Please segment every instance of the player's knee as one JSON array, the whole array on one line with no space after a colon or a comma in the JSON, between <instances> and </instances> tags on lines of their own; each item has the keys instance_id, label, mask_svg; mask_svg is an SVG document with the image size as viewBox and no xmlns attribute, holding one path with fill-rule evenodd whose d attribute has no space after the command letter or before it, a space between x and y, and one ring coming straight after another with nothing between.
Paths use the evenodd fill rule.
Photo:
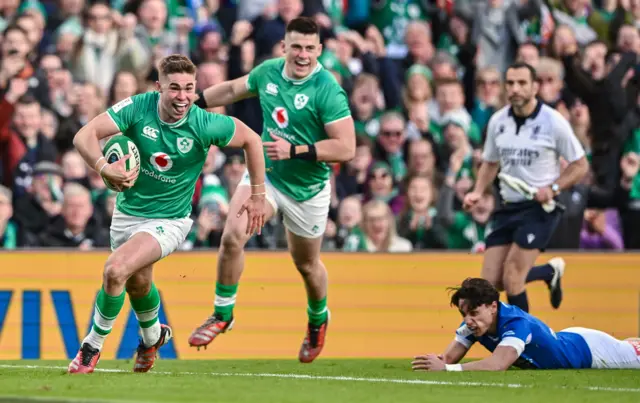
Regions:
<instances>
[{"instance_id":1,"label":"player's knee","mask_svg":"<svg viewBox=\"0 0 640 403\"><path fill-rule=\"evenodd\" d=\"M229 253L234 254L241 253L248 239L246 235L242 231L238 229L232 230L224 230L221 240L221 247L224 249L225 253Z\"/></svg>"},{"instance_id":2,"label":"player's knee","mask_svg":"<svg viewBox=\"0 0 640 403\"><path fill-rule=\"evenodd\" d=\"M130 297L134 299L145 297L147 295L148 295L151 289L151 282L140 279L139 280L131 281L135 278L131 278L126 284L126 290Z\"/></svg>"},{"instance_id":3,"label":"player's knee","mask_svg":"<svg viewBox=\"0 0 640 403\"><path fill-rule=\"evenodd\" d=\"M128 279L127 268L125 259L112 256L106 262L104 267L103 280L106 286L117 286L124 285Z\"/></svg>"},{"instance_id":4,"label":"player's knee","mask_svg":"<svg viewBox=\"0 0 640 403\"><path fill-rule=\"evenodd\" d=\"M502 279L496 279L492 284L499 292L503 292L505 289L504 283Z\"/></svg>"},{"instance_id":5,"label":"player's knee","mask_svg":"<svg viewBox=\"0 0 640 403\"><path fill-rule=\"evenodd\" d=\"M499 291L503 291L504 287L501 274L502 270L489 270L485 269L483 269L483 277L488 281Z\"/></svg>"},{"instance_id":6,"label":"player's knee","mask_svg":"<svg viewBox=\"0 0 640 403\"><path fill-rule=\"evenodd\" d=\"M294 263L297 269L303 277L310 276L317 270L320 266L318 259L294 259Z\"/></svg>"},{"instance_id":7,"label":"player's knee","mask_svg":"<svg viewBox=\"0 0 640 403\"><path fill-rule=\"evenodd\" d=\"M507 260L504 265L503 277L502 280L504 287L504 289L508 292L512 290L519 289L521 288L525 281L525 277L523 277L516 262L511 260Z\"/></svg>"}]
</instances>

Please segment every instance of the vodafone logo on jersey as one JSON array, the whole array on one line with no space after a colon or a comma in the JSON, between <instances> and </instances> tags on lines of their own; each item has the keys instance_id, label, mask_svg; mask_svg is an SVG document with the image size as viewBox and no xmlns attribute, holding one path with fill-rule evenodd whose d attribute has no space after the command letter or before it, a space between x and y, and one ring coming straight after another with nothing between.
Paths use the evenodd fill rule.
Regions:
<instances>
[{"instance_id":1,"label":"vodafone logo on jersey","mask_svg":"<svg viewBox=\"0 0 640 403\"><path fill-rule=\"evenodd\" d=\"M173 163L170 157L165 153L159 152L155 152L150 158L150 162L154 168L161 172L166 172L172 168Z\"/></svg>"},{"instance_id":2,"label":"vodafone logo on jersey","mask_svg":"<svg viewBox=\"0 0 640 403\"><path fill-rule=\"evenodd\" d=\"M274 121L275 121L279 128L283 129L287 127L289 122L288 114L286 110L282 107L277 107L273 110L272 117Z\"/></svg>"}]
</instances>

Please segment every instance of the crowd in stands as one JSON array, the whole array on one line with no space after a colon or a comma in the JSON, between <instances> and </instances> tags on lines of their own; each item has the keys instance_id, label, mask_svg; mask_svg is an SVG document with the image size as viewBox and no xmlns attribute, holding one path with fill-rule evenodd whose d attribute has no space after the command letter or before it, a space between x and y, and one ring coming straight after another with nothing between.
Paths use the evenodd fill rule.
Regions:
<instances>
[{"instance_id":1,"label":"crowd in stands","mask_svg":"<svg viewBox=\"0 0 640 403\"><path fill-rule=\"evenodd\" d=\"M640 250L640 174L640 0L160 0L3 0L0 9L0 248L42 247L109 248L109 227L116 197L73 148L73 136L88 121L124 98L153 89L158 75L154 62L171 53L188 54L198 66L198 89L243 76L263 60L283 55L281 44L287 22L300 15L314 17L322 29L323 52L318 61L332 73L348 94L357 133L355 158L346 164L333 166L331 211L324 244L326 250L399 252L452 249L483 252L485 236L491 231L490 214L500 203L499 191L489 188L473 211L463 212L460 201L471 188L479 165L484 133L490 116L506 104L502 81L507 66L517 60L531 64L537 70L540 100L558 110L570 123L588 155L592 170L582 183L559 196L566 210L549 249ZM244 155L237 150L211 148L193 199L193 231L181 249L218 247L233 191L246 169ZM262 115L258 99L250 99L210 111L238 117L259 134L262 130ZM247 244L249 248L275 249L287 247L284 229L277 217Z\"/></svg>"}]
</instances>

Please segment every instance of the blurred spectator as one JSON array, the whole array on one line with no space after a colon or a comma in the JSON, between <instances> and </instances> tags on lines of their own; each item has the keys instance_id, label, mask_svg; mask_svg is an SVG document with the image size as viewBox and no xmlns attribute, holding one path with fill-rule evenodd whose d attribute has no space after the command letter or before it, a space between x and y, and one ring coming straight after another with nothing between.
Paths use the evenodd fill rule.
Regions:
<instances>
[{"instance_id":1,"label":"blurred spectator","mask_svg":"<svg viewBox=\"0 0 640 403\"><path fill-rule=\"evenodd\" d=\"M277 0L277 16L273 19L265 19L256 30L254 37L256 45L257 58L262 58L271 53L274 46L279 45L279 41L284 37L285 29L287 23L302 14L303 8L302 0Z\"/></svg>"},{"instance_id":2,"label":"blurred spectator","mask_svg":"<svg viewBox=\"0 0 640 403\"><path fill-rule=\"evenodd\" d=\"M522 43L518 49L515 61L522 62L526 63L534 67L537 66L540 56L540 52L538 48L535 44L531 43Z\"/></svg>"},{"instance_id":3,"label":"blurred spectator","mask_svg":"<svg viewBox=\"0 0 640 403\"><path fill-rule=\"evenodd\" d=\"M518 45L526 40L520 28L522 20L528 17L527 13L529 6L529 2L513 2L505 0L489 0L481 2L475 2L473 11L474 23L472 35L472 40L478 44L478 67L483 68L489 66L494 66L501 72L505 72L508 65L514 60Z\"/></svg>"},{"instance_id":4,"label":"blurred spectator","mask_svg":"<svg viewBox=\"0 0 640 403\"><path fill-rule=\"evenodd\" d=\"M96 218L89 190L79 184L69 183L63 187L63 198L61 214L53 220L39 237L41 246L50 247L77 248L81 250L89 250L95 247L109 247L109 236L107 230L102 227Z\"/></svg>"},{"instance_id":5,"label":"blurred spectator","mask_svg":"<svg viewBox=\"0 0 640 403\"><path fill-rule=\"evenodd\" d=\"M413 249L410 241L397 235L394 216L391 210L387 204L379 200L372 200L364 205L363 210L362 234L354 233L347 238L345 247L345 251L373 252L388 252L392 253L401 252L409 252Z\"/></svg>"},{"instance_id":6,"label":"blurred spectator","mask_svg":"<svg viewBox=\"0 0 640 403\"><path fill-rule=\"evenodd\" d=\"M408 52L408 44L412 39L405 36L412 35L407 27L409 22L417 20L423 20L427 14L421 2L411 0L402 2L382 1L372 2L370 13L370 20L383 35L386 48L386 52L390 57L398 59L404 58ZM423 31L415 35L425 34Z\"/></svg>"},{"instance_id":7,"label":"blurred spectator","mask_svg":"<svg viewBox=\"0 0 640 403\"><path fill-rule=\"evenodd\" d=\"M329 237L329 242L333 243L333 249L342 249L347 247L346 242L352 234L361 235L362 215L362 206L359 198L352 196L343 199L338 211L337 223L334 224L336 228L335 233L332 237Z\"/></svg>"},{"instance_id":8,"label":"blurred spectator","mask_svg":"<svg viewBox=\"0 0 640 403\"><path fill-rule=\"evenodd\" d=\"M390 173L393 177L393 181L400 181L405 176L407 171L403 153L403 149L406 138L406 123L402 115L396 112L387 112L380 118L380 130L379 134L376 138L376 142L374 150L374 157L376 160L383 161L389 164L391 170Z\"/></svg>"},{"instance_id":9,"label":"blurred spectator","mask_svg":"<svg viewBox=\"0 0 640 403\"><path fill-rule=\"evenodd\" d=\"M408 143L407 162L408 175L415 175L427 177L431 183L438 183L437 172L437 159L434 150L434 143L425 138L418 139Z\"/></svg>"},{"instance_id":10,"label":"blurred spectator","mask_svg":"<svg viewBox=\"0 0 640 403\"><path fill-rule=\"evenodd\" d=\"M420 176L412 176L407 180L406 195L406 202L404 210L398 217L398 235L409 240L412 245L414 250L425 249L440 249L445 247L443 240L442 234L434 224L437 213L435 206L435 202L433 185L428 177Z\"/></svg>"},{"instance_id":11,"label":"blurred spectator","mask_svg":"<svg viewBox=\"0 0 640 403\"><path fill-rule=\"evenodd\" d=\"M41 110L40 105L36 99L27 93L28 81L14 77L0 105L0 158L3 162L3 170L6 176L5 185L13 188L17 197L23 196L30 184L32 169L39 161L54 161L57 156L56 148L50 140L41 133Z\"/></svg>"},{"instance_id":12,"label":"blurred spectator","mask_svg":"<svg viewBox=\"0 0 640 403\"><path fill-rule=\"evenodd\" d=\"M451 112L458 116L459 121L464 124L467 129L468 136L473 144L479 144L481 141L481 133L479 128L472 120L471 116L464 106L465 104L464 91L461 83L455 79L447 79L436 82L436 91L435 104L431 104L429 109L430 117L435 124L430 127L434 140L439 144L443 144L444 139L442 133L445 115Z\"/></svg>"},{"instance_id":13,"label":"blurred spectator","mask_svg":"<svg viewBox=\"0 0 640 403\"><path fill-rule=\"evenodd\" d=\"M628 110L626 88L629 73L633 73L632 66L636 63L637 55L630 53L624 54L615 64L615 57L611 57L606 71L602 68L604 64L603 56L601 51L602 45L597 42L588 46L581 64L577 57L577 51L575 47L566 50L564 60L567 87L573 94L577 96L588 106L591 118L591 139L592 157L591 161L594 173L595 185L606 192L611 192L616 185L616 179L618 175L618 166L617 161L621 152L622 145L628 134L620 125L624 119ZM585 65L591 66L591 70L584 70Z\"/></svg>"},{"instance_id":14,"label":"blurred spectator","mask_svg":"<svg viewBox=\"0 0 640 403\"><path fill-rule=\"evenodd\" d=\"M640 232L637 227L640 222L640 129L636 129L632 137L629 138L625 147L625 153L620 163L622 175L621 182L622 189L628 193L628 200L622 208L621 211L623 227L624 243L627 249L640 249Z\"/></svg>"},{"instance_id":15,"label":"blurred spectator","mask_svg":"<svg viewBox=\"0 0 640 403\"><path fill-rule=\"evenodd\" d=\"M191 232L187 240L187 245L183 249L206 247L219 247L226 217L229 212L229 196L216 175L209 175L204 178L198 209L199 213Z\"/></svg>"},{"instance_id":16,"label":"blurred spectator","mask_svg":"<svg viewBox=\"0 0 640 403\"><path fill-rule=\"evenodd\" d=\"M374 139L378 134L380 130L380 113L383 108L383 98L379 86L378 80L375 76L364 73L358 76L354 83L351 98L351 102L356 133L366 135Z\"/></svg>"},{"instance_id":17,"label":"blurred spectator","mask_svg":"<svg viewBox=\"0 0 640 403\"><path fill-rule=\"evenodd\" d=\"M104 93L108 92L115 74L119 67L119 60L122 52L121 48L123 43L119 39L118 33L114 25L112 13L107 3L98 2L90 5L85 15L86 23L86 28L83 33L82 38L78 44L72 61L73 65L72 71L74 76L77 80L84 81L94 84Z\"/></svg>"},{"instance_id":18,"label":"blurred spectator","mask_svg":"<svg viewBox=\"0 0 640 403\"><path fill-rule=\"evenodd\" d=\"M11 219L13 215L12 198L12 194L11 190L4 186L0 185L0 250L11 250L16 248L22 246L19 229L15 222L14 223Z\"/></svg>"},{"instance_id":19,"label":"blurred spectator","mask_svg":"<svg viewBox=\"0 0 640 403\"><path fill-rule=\"evenodd\" d=\"M118 71L115 75L108 93L107 106L114 105L122 100L139 93L139 83L134 74L128 71Z\"/></svg>"},{"instance_id":20,"label":"blurred spectator","mask_svg":"<svg viewBox=\"0 0 640 403\"><path fill-rule=\"evenodd\" d=\"M539 84L539 90L538 95L541 100L554 108L560 100L562 94L564 73L563 65L559 61L546 57L541 57L536 66L537 77Z\"/></svg>"},{"instance_id":21,"label":"blurred spectator","mask_svg":"<svg viewBox=\"0 0 640 403\"><path fill-rule=\"evenodd\" d=\"M33 174L32 179L27 187L27 193L21 197L17 197L14 206L14 217L16 221L25 232L26 242L28 245L33 246L38 244L37 236L47 229L52 222L62 212L62 197L63 173L61 168L56 164L47 161L36 164L33 170Z\"/></svg>"},{"instance_id":22,"label":"blurred spectator","mask_svg":"<svg viewBox=\"0 0 640 403\"><path fill-rule=\"evenodd\" d=\"M436 222L446 233L446 246L450 249L466 249L480 252L484 250L484 240L490 231L489 218L495 207L495 198L492 187L488 188L471 212L457 211L456 204L456 196L460 201L472 185L468 174L460 175L465 169L465 164L469 161L467 152L462 148L451 154L447 174L439 191Z\"/></svg>"},{"instance_id":23,"label":"blurred spectator","mask_svg":"<svg viewBox=\"0 0 640 403\"><path fill-rule=\"evenodd\" d=\"M582 230L580 236L581 240L580 245L581 249L599 249L622 250L624 249L623 239L622 239L618 214L616 210L599 211L591 209L587 209L584 214L585 218Z\"/></svg>"},{"instance_id":24,"label":"blurred spectator","mask_svg":"<svg viewBox=\"0 0 640 403\"><path fill-rule=\"evenodd\" d=\"M356 136L356 143L355 157L350 161L344 164L341 168L336 180L336 193L341 200L352 195L361 195L365 193L368 173L369 168L372 162L372 143L367 137L361 136Z\"/></svg>"},{"instance_id":25,"label":"blurred spectator","mask_svg":"<svg viewBox=\"0 0 640 403\"><path fill-rule=\"evenodd\" d=\"M59 151L63 153L69 150L73 147L73 138L78 131L87 123L99 114L105 109L105 105L104 98L100 89L95 84L89 83L79 83L74 85L67 98L72 110L71 114L61 121L56 138L56 145Z\"/></svg>"},{"instance_id":26,"label":"blurred spectator","mask_svg":"<svg viewBox=\"0 0 640 403\"><path fill-rule=\"evenodd\" d=\"M369 171L366 184L366 189L364 200L365 203L370 200L377 200L386 203L394 214L398 214L402 209L404 205L404 199L400 193L397 185L392 175L390 166L385 162L374 162Z\"/></svg>"},{"instance_id":27,"label":"blurred spectator","mask_svg":"<svg viewBox=\"0 0 640 403\"><path fill-rule=\"evenodd\" d=\"M495 67L488 67L479 70L476 74L475 85L476 95L471 112L472 121L480 128L486 127L491 116L503 106L504 102L502 98L502 80L500 72Z\"/></svg>"}]
</instances>

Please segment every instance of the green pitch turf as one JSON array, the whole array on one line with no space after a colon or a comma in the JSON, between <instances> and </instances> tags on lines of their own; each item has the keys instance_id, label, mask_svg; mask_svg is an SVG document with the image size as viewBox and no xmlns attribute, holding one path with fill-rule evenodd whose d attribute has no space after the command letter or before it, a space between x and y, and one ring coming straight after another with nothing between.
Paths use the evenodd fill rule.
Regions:
<instances>
[{"instance_id":1,"label":"green pitch turf","mask_svg":"<svg viewBox=\"0 0 640 403\"><path fill-rule=\"evenodd\" d=\"M616 370L509 371L501 373L414 373L409 370L409 360L321 360L309 365L283 360L158 361L151 373L143 374L130 373L133 363L128 361L101 361L98 372L90 375L66 375L67 361L0 361L0 402L26 402L35 401L58 402L174 402L294 403L381 402L387 403L434 402L563 402L640 402L640 371Z\"/></svg>"}]
</instances>

